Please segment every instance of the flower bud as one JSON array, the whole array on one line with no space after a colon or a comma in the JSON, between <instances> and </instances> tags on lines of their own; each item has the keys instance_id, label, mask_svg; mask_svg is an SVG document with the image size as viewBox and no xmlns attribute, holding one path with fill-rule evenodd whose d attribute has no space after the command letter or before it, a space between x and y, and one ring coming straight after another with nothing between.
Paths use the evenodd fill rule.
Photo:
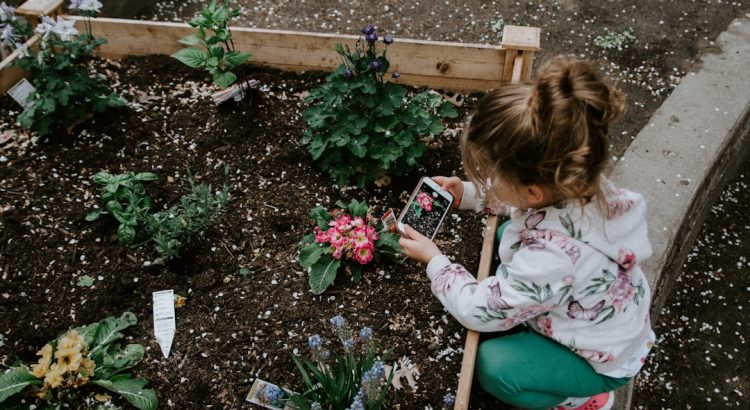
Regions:
<instances>
[{"instance_id":1,"label":"flower bud","mask_svg":"<svg viewBox=\"0 0 750 410\"><path fill-rule=\"evenodd\" d=\"M392 44L394 40L392 35L390 34L386 34L383 38L383 42L387 45L388 45Z\"/></svg>"}]
</instances>

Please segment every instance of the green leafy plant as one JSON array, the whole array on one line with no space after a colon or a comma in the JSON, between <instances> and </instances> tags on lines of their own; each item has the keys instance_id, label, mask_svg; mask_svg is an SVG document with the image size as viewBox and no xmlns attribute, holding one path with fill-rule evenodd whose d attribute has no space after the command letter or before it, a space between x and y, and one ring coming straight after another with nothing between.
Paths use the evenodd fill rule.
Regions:
<instances>
[{"instance_id":1,"label":"green leafy plant","mask_svg":"<svg viewBox=\"0 0 750 410\"><path fill-rule=\"evenodd\" d=\"M611 32L607 29L605 29L605 33L596 37L594 40L594 44L599 47L606 49L616 49L621 51L622 49L627 47L627 44L632 43L636 38L632 28L628 28L620 33L615 32Z\"/></svg>"},{"instance_id":2,"label":"green leafy plant","mask_svg":"<svg viewBox=\"0 0 750 410\"><path fill-rule=\"evenodd\" d=\"M28 98L25 108L18 118L23 127L34 131L43 136L48 134L52 129L69 127L87 118L93 112L102 112L111 107L124 106L124 100L109 90L103 79L89 73L89 69L86 64L95 49L107 41L103 38L94 38L91 32L89 19L96 11L86 11L86 32L80 35L74 27L75 22L58 16L56 21L46 15L34 30L41 35L38 51L31 53L28 49L24 49L23 56L15 62L19 67L30 72L35 90Z\"/></svg>"},{"instance_id":3,"label":"green leafy plant","mask_svg":"<svg viewBox=\"0 0 750 410\"><path fill-rule=\"evenodd\" d=\"M154 390L144 388L148 381L142 378L133 379L127 371L139 363L143 358L145 350L141 344L129 344L123 347L119 342L124 336L121 331L137 323L134 313L126 312L119 318L109 317L99 322L69 330L43 347L37 354L41 359L30 368L22 363L0 376L0 404L21 392L36 398L39 404L51 408L61 408L64 402L70 404L81 401L85 398L79 389L84 385L91 384L99 386L118 394L138 409L145 410L156 409L158 404L157 396Z\"/></svg>"},{"instance_id":4,"label":"green leafy plant","mask_svg":"<svg viewBox=\"0 0 750 410\"><path fill-rule=\"evenodd\" d=\"M358 40L354 50L337 43L336 50L344 62L334 72L326 77L326 83L312 91L305 101L311 105L303 114L308 126L302 141L306 145L316 164L329 173L340 187L353 180L361 187L386 175L399 175L416 166L426 149L425 139L443 132L441 117L454 118L458 115L452 104L443 101L441 95L429 91L411 96L405 87L383 80L391 65L387 57L387 47L394 42L392 35L386 35L382 40L384 46L382 50L377 49L378 37L375 27L369 26L363 29L364 37ZM392 72L391 78L399 78L399 72Z\"/></svg>"},{"instance_id":5,"label":"green leafy plant","mask_svg":"<svg viewBox=\"0 0 750 410\"><path fill-rule=\"evenodd\" d=\"M85 220L92 221L97 220L102 214L111 213L119 223L118 232L118 240L126 246L138 247L152 241L157 251L168 259L178 256L180 248L190 240L191 236L204 230L218 213L221 212L230 198L229 187L226 181L220 191L214 193L210 184L196 184L192 175L188 169L189 193L181 198L179 203L164 211L152 213L153 201L146 193L142 182L154 180L158 177L152 173L128 173L116 175L100 172L93 176L92 180L101 186L101 198L105 210L98 209L88 214ZM228 180L228 168L225 168L225 175Z\"/></svg>"},{"instance_id":6,"label":"green leafy plant","mask_svg":"<svg viewBox=\"0 0 750 410\"><path fill-rule=\"evenodd\" d=\"M183 44L189 46L173 54L172 57L192 68L203 68L211 74L214 83L223 88L227 88L236 82L238 78L233 70L251 58L249 53L236 51L229 26L230 18L240 16L240 9L229 9L227 0L217 4L217 0L212 0L201 12L188 23L191 27L197 28L197 32L178 40ZM199 45L203 48L195 48ZM244 81L240 81L241 86Z\"/></svg>"},{"instance_id":7,"label":"green leafy plant","mask_svg":"<svg viewBox=\"0 0 750 410\"><path fill-rule=\"evenodd\" d=\"M309 284L315 294L321 294L333 283L342 264L347 272L351 274L355 283L359 283L363 268L377 258L387 257L395 261L400 261L400 247L398 243L398 235L388 231L378 219L369 214L369 208L367 204L354 199L348 204L339 201L335 204L341 208L329 211L322 207L315 207L310 214L315 224L314 233L303 237L300 246L298 261L301 266L309 270Z\"/></svg>"},{"instance_id":8,"label":"green leafy plant","mask_svg":"<svg viewBox=\"0 0 750 410\"><path fill-rule=\"evenodd\" d=\"M301 394L285 391L287 398L295 408L302 410L319 410L324 409L343 410L347 409L358 410L376 410L383 407L393 376L393 372L386 377L383 361L389 359L390 351L386 351L381 359L377 357L378 347L371 328L364 327L360 331L357 339L343 317L336 316L330 319L343 350L343 354L337 353L332 355L324 349L324 342L318 334L309 337L308 342L311 352L311 359L292 357L304 381L305 391Z\"/></svg>"}]
</instances>

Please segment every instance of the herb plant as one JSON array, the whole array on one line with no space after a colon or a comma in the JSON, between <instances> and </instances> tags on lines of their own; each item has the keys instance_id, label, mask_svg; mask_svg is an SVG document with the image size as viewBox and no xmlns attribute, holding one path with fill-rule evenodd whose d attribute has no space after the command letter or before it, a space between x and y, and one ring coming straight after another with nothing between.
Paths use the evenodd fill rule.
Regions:
<instances>
[{"instance_id":1,"label":"herb plant","mask_svg":"<svg viewBox=\"0 0 750 410\"><path fill-rule=\"evenodd\" d=\"M629 28L620 33L612 32L605 28L605 34L597 36L594 40L594 44L599 47L606 49L616 49L619 51L627 47L627 44L632 42L636 39L632 28Z\"/></svg>"},{"instance_id":2,"label":"herb plant","mask_svg":"<svg viewBox=\"0 0 750 410\"><path fill-rule=\"evenodd\" d=\"M309 270L309 284L315 294L321 294L333 283L342 264L347 272L351 274L355 283L359 283L363 268L377 257L385 256L395 261L399 260L400 250L397 234L388 231L378 219L369 214L368 204L353 199L348 205L340 201L335 204L341 208L329 211L321 207L314 208L310 214L315 223L314 234L304 236L300 243L299 264Z\"/></svg>"},{"instance_id":3,"label":"herb plant","mask_svg":"<svg viewBox=\"0 0 750 410\"><path fill-rule=\"evenodd\" d=\"M240 9L229 9L227 0L219 3L215 0L211 0L210 4L188 23L192 27L197 28L197 33L181 38L180 43L190 46L175 53L171 56L192 68L202 68L210 73L215 84L226 89L237 81L237 75L232 71L250 58L250 53L236 51L229 26L230 18L240 16ZM195 47L200 45L201 49ZM244 81L240 81L241 86Z\"/></svg>"},{"instance_id":4,"label":"herb plant","mask_svg":"<svg viewBox=\"0 0 750 410\"><path fill-rule=\"evenodd\" d=\"M221 191L214 193L210 184L195 184L192 175L188 169L188 181L190 185L190 192L182 197L177 205L163 211L152 213L153 201L146 193L142 182L154 180L158 177L152 173L130 173L114 175L99 171L92 179L101 186L101 199L104 205L104 210L95 210L87 215L86 220L91 221L97 220L102 214L111 213L119 223L118 232L118 240L126 246L138 247L152 241L157 251L167 259L177 257L182 246L190 240L191 236L204 230L218 213L221 212L230 198L228 185L226 181ZM225 168L225 175L228 175L228 168Z\"/></svg>"},{"instance_id":5,"label":"herb plant","mask_svg":"<svg viewBox=\"0 0 750 410\"><path fill-rule=\"evenodd\" d=\"M336 316L330 319L343 350L343 354L336 353L332 355L324 349L324 340L317 334L308 338L312 359L292 357L303 379L305 386L305 392L301 394L287 393L289 402L296 408L302 410L317 410L324 409L343 410L347 409L358 410L376 410L383 407L393 376L392 372L386 379L383 360L388 360L390 352L385 352L382 359L377 357L378 347L371 328L364 327L360 331L357 339L343 317Z\"/></svg>"},{"instance_id":6,"label":"herb plant","mask_svg":"<svg viewBox=\"0 0 750 410\"><path fill-rule=\"evenodd\" d=\"M156 409L158 404L157 396L153 389L143 389L148 381L142 378L133 379L127 372L142 360L146 350L139 344L129 344L123 347L120 342L124 335L120 332L136 323L135 314L126 311L120 318L109 317L101 321L67 331L56 339L46 344L37 354L41 359L30 368L23 364L11 368L9 372L0 375L0 404L21 392L37 399L37 404L45 408L61 408L66 403L70 404L83 401L86 397L80 388L88 384L96 385L118 394L138 409L145 410ZM14 404L12 399L8 404Z\"/></svg>"},{"instance_id":7,"label":"herb plant","mask_svg":"<svg viewBox=\"0 0 750 410\"><path fill-rule=\"evenodd\" d=\"M358 40L354 50L337 43L336 50L343 62L334 72L326 77L326 83L312 91L305 101L311 105L304 113L304 118L309 126L302 139L317 165L330 174L340 187L352 181L361 187L385 175L400 175L409 169L414 168L426 150L424 139L443 132L441 117L454 118L459 114L449 102L443 102L439 94L428 92L412 95L402 86L384 80L391 65L387 57L388 46L394 42L390 33L382 38L383 49L378 48L378 33L374 27L368 26L362 30L364 36ZM399 72L393 72L390 77L399 78Z\"/></svg>"},{"instance_id":8,"label":"herb plant","mask_svg":"<svg viewBox=\"0 0 750 410\"><path fill-rule=\"evenodd\" d=\"M74 26L75 22L58 16L56 21L46 15L34 30L41 35L38 51L32 53L25 49L22 57L17 62L18 66L32 74L31 82L36 91L31 94L23 111L19 116L18 120L23 127L35 131L42 136L47 134L54 128L68 127L84 119L93 112L102 112L108 108L122 106L125 102L116 94L111 92L103 80L97 76L90 74L86 64L97 47L106 43L106 39L93 37L91 32L90 17L98 13L101 3L87 0L81 0L72 3L85 17L86 32L81 35Z\"/></svg>"}]
</instances>

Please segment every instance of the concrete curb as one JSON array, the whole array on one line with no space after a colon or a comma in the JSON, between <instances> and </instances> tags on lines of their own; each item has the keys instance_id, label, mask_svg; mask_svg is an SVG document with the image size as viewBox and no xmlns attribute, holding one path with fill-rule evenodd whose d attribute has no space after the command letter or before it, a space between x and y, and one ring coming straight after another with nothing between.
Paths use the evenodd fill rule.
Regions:
<instances>
[{"instance_id":1,"label":"concrete curb","mask_svg":"<svg viewBox=\"0 0 750 410\"><path fill-rule=\"evenodd\" d=\"M697 72L687 74L638 135L615 168L612 178L615 184L644 195L648 205L649 236L655 254L641 266L647 274L654 295L651 313L655 322L711 207L728 181L735 175L742 159L750 155L750 38L750 18L741 18L733 21L727 30L718 37L716 43L721 52L704 56L702 65ZM617 391L614 409L629 409L632 402L633 386L632 382Z\"/></svg>"}]
</instances>

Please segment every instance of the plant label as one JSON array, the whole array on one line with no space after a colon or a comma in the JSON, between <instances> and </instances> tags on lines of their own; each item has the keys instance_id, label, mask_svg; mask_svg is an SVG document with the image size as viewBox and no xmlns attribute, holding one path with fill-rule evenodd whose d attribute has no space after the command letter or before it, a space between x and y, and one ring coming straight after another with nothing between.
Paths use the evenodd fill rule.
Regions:
<instances>
[{"instance_id":1,"label":"plant label","mask_svg":"<svg viewBox=\"0 0 750 410\"><path fill-rule=\"evenodd\" d=\"M396 217L392 208L389 208L381 218L383 225L391 232L396 232L397 221Z\"/></svg>"},{"instance_id":2,"label":"plant label","mask_svg":"<svg viewBox=\"0 0 750 410\"><path fill-rule=\"evenodd\" d=\"M7 92L18 104L25 108L30 95L35 92L35 89L31 83L25 79L23 79L10 88Z\"/></svg>"},{"instance_id":3,"label":"plant label","mask_svg":"<svg viewBox=\"0 0 750 410\"><path fill-rule=\"evenodd\" d=\"M285 403L289 402L288 396L285 390L272 383L256 378L246 398L246 401L268 409L277 410L293 410L297 408Z\"/></svg>"},{"instance_id":4,"label":"plant label","mask_svg":"<svg viewBox=\"0 0 750 410\"><path fill-rule=\"evenodd\" d=\"M393 374L392 384L395 389L399 390L403 388L402 379L405 378L410 387L415 391L418 389L417 380L421 374L417 366L406 366L403 360L401 362L401 369L398 369L398 365L396 365L396 369L389 365L384 365L385 372L384 379L387 381L392 372Z\"/></svg>"},{"instance_id":5,"label":"plant label","mask_svg":"<svg viewBox=\"0 0 750 410\"><path fill-rule=\"evenodd\" d=\"M165 290L163 291L153 292L153 306L154 334L157 341L165 358L168 358L176 329L174 302L174 295L173 290Z\"/></svg>"}]
</instances>

